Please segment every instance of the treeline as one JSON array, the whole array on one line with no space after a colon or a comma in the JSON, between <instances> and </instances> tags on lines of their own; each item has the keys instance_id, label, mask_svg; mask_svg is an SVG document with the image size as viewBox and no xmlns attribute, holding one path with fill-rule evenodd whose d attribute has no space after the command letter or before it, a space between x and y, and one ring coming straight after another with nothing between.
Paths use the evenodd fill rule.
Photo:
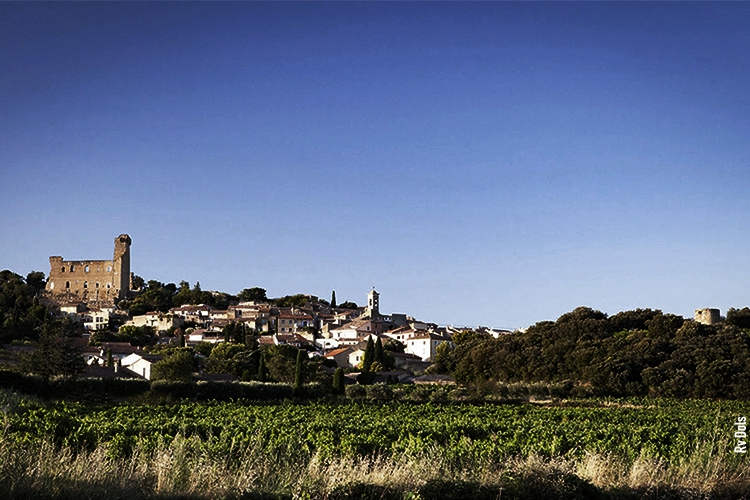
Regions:
<instances>
[{"instance_id":1,"label":"treeline","mask_svg":"<svg viewBox=\"0 0 750 500\"><path fill-rule=\"evenodd\" d=\"M127 310L133 316L145 314L149 312L166 312L171 308L186 305L205 304L219 310L225 309L233 302L240 302L251 301L272 303L279 307L302 307L310 301L309 296L302 294L289 295L274 299L268 299L266 289L259 287L245 288L235 296L228 293L202 290L199 281L191 288L189 281L181 281L179 285L172 283L162 283L156 280L145 281L138 276L134 280L134 286L138 291L136 296L131 299L123 301L118 304L119 309ZM345 302L339 307L356 309L357 305L352 302ZM328 304L326 300L318 299L321 304Z\"/></svg>"},{"instance_id":2,"label":"treeline","mask_svg":"<svg viewBox=\"0 0 750 500\"><path fill-rule=\"evenodd\" d=\"M155 280L149 280L146 284L138 283L141 291L136 297L131 300L121 301L118 305L119 309L127 310L133 316L145 314L149 312L167 312L169 309L187 304L205 304L217 309L226 309L233 297L229 294L202 290L199 281L191 288L190 283L186 281L181 281L179 286L172 283L165 284Z\"/></svg>"},{"instance_id":3,"label":"treeline","mask_svg":"<svg viewBox=\"0 0 750 500\"><path fill-rule=\"evenodd\" d=\"M535 324L526 331L494 338L469 332L455 337L456 349L439 351L435 365L436 371L452 373L462 383L493 381L506 383L521 382L573 383L574 393L582 396L591 395L631 396L640 395L705 398L749 398L750 391L750 309L730 309L724 322L716 325L705 325L657 310L644 309L622 312L609 317L604 313L583 306L561 316L556 322L546 321Z\"/></svg>"}]
</instances>

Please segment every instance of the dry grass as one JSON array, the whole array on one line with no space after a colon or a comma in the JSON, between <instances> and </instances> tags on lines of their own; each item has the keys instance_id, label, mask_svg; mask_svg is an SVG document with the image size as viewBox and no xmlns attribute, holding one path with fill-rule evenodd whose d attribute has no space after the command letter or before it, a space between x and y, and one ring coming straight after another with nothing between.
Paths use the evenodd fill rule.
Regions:
<instances>
[{"instance_id":1,"label":"dry grass","mask_svg":"<svg viewBox=\"0 0 750 500\"><path fill-rule=\"evenodd\" d=\"M266 455L251 448L235 452L231 457L198 452L194 442L179 436L152 453L137 447L129 458L111 458L105 445L90 451L75 452L69 448L60 449L49 443L18 444L5 437L0 439L0 498L76 498L138 499L147 498L274 498L347 498L342 485L368 485L377 488L377 498L434 498L420 494L430 483L472 485L487 491L490 499L512 490L515 498L537 498L541 489L556 498L587 498L573 495L582 485L607 496L616 493L618 497L660 497L659 492L670 492L672 498L745 498L741 492L750 491L750 468L741 460L736 460L724 450L707 443L685 460L674 464L643 456L629 464L611 455L591 454L579 460L556 458L551 460L536 456L510 459L502 463L457 465L442 458L438 449L430 449L417 456L346 458L324 459L317 455L298 457L293 450L282 450L275 456ZM251 497L250 492L268 495Z\"/></svg>"}]
</instances>

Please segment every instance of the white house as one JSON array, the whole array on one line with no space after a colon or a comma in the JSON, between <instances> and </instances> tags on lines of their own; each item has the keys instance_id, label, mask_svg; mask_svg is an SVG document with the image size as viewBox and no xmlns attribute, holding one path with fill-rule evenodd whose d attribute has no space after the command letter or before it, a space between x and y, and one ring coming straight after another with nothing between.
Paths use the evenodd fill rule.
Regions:
<instances>
[{"instance_id":1,"label":"white house","mask_svg":"<svg viewBox=\"0 0 750 500\"><path fill-rule=\"evenodd\" d=\"M403 342L406 344L405 352L411 354L418 356L424 361L431 361L436 352L437 347L441 344L447 342L453 348L453 344L449 337L433 333L424 333L407 339Z\"/></svg>"},{"instance_id":2,"label":"white house","mask_svg":"<svg viewBox=\"0 0 750 500\"><path fill-rule=\"evenodd\" d=\"M123 368L139 376L148 380L151 380L151 369L153 364L162 358L160 356L141 354L137 354L133 353L122 359L121 364Z\"/></svg>"}]
</instances>

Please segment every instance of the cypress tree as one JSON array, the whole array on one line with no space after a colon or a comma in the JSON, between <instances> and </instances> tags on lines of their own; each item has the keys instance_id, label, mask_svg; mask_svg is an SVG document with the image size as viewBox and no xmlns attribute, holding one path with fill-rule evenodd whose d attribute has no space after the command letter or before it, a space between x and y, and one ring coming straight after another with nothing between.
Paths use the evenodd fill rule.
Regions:
<instances>
[{"instance_id":1,"label":"cypress tree","mask_svg":"<svg viewBox=\"0 0 750 500\"><path fill-rule=\"evenodd\" d=\"M372 364L374 360L374 346L371 335L368 339L367 344L363 358L362 367L362 372L369 372Z\"/></svg>"},{"instance_id":2,"label":"cypress tree","mask_svg":"<svg viewBox=\"0 0 750 500\"><path fill-rule=\"evenodd\" d=\"M375 341L374 350L374 358L373 360L383 365L384 357L383 352L383 348L380 337L378 337L376 343Z\"/></svg>"},{"instance_id":3,"label":"cypress tree","mask_svg":"<svg viewBox=\"0 0 750 500\"><path fill-rule=\"evenodd\" d=\"M332 291L331 302L331 307L337 307L335 290Z\"/></svg>"},{"instance_id":4,"label":"cypress tree","mask_svg":"<svg viewBox=\"0 0 750 500\"><path fill-rule=\"evenodd\" d=\"M340 367L336 369L333 378L333 390L335 394L344 394L345 390L344 373L343 369Z\"/></svg>"},{"instance_id":5,"label":"cypress tree","mask_svg":"<svg viewBox=\"0 0 750 500\"><path fill-rule=\"evenodd\" d=\"M114 367L114 362L111 348L107 348L106 355L107 356L106 361L106 366L109 367Z\"/></svg>"},{"instance_id":6,"label":"cypress tree","mask_svg":"<svg viewBox=\"0 0 750 500\"><path fill-rule=\"evenodd\" d=\"M295 368L294 391L295 395L299 396L301 391L303 380L303 351L299 349L297 356L296 364Z\"/></svg>"},{"instance_id":7,"label":"cypress tree","mask_svg":"<svg viewBox=\"0 0 750 500\"><path fill-rule=\"evenodd\" d=\"M257 376L259 381L264 382L268 380L268 370L265 361L265 354L266 353L262 352L260 357Z\"/></svg>"}]
</instances>

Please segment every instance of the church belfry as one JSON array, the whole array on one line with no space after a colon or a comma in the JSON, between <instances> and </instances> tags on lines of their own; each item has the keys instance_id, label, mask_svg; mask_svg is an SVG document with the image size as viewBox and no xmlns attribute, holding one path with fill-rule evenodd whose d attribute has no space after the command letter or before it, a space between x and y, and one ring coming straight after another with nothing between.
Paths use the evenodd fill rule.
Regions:
<instances>
[{"instance_id":1,"label":"church belfry","mask_svg":"<svg viewBox=\"0 0 750 500\"><path fill-rule=\"evenodd\" d=\"M375 319L380 316L379 309L379 293L373 288L368 294L368 298L367 315L371 318Z\"/></svg>"}]
</instances>

